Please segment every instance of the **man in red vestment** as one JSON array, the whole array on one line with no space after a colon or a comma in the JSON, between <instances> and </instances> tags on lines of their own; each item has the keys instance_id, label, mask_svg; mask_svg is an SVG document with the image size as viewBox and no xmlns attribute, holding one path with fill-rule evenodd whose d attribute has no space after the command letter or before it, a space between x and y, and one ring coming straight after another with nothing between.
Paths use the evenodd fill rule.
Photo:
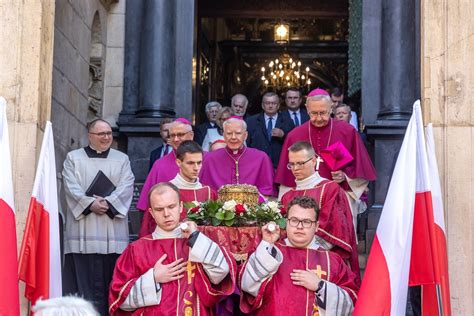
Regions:
<instances>
[{"instance_id":1,"label":"man in red vestment","mask_svg":"<svg viewBox=\"0 0 474 316\"><path fill-rule=\"evenodd\" d=\"M337 254L320 249L314 234L317 228L318 210L317 204L312 198L305 196L299 196L290 202L288 211L287 228L287 238L277 243L280 237L280 228L274 223L269 223L262 227L262 241L241 270L240 275L242 294L240 307L243 312L248 313L253 312L257 315L330 315L338 316L351 315L357 297L358 287L355 282L355 276Z\"/></svg>"},{"instance_id":2,"label":"man in red vestment","mask_svg":"<svg viewBox=\"0 0 474 316\"><path fill-rule=\"evenodd\" d=\"M200 178L202 183L208 185L213 189L217 191L221 186L228 184L248 184L256 186L262 196L274 196L273 179L273 167L270 158L263 152L257 149L245 147L244 143L248 135L247 126L244 120L235 117L227 120L223 123L224 137L227 147L208 153L204 158L203 166L201 171Z\"/></svg>"},{"instance_id":3,"label":"man in red vestment","mask_svg":"<svg viewBox=\"0 0 474 316\"><path fill-rule=\"evenodd\" d=\"M318 227L316 234L318 241L324 249L333 251L339 254L349 265L357 277L356 281L360 285L360 274L355 229L347 196L342 188L335 182L322 178L316 170L315 172L316 159L314 150L309 142L298 142L289 147L289 161L288 166L295 177L296 187L288 191L282 196L281 201L282 205L286 207L297 196L310 196L317 202L319 208Z\"/></svg>"},{"instance_id":4,"label":"man in red vestment","mask_svg":"<svg viewBox=\"0 0 474 316\"><path fill-rule=\"evenodd\" d=\"M139 236L140 238L152 232L155 224L150 214L145 211L149 208L148 201L148 193L151 187L157 183L170 181L178 174L179 170L178 166L176 163L176 150L181 143L186 140L192 140L194 135L192 129L191 123L187 120L183 118L179 118L170 124L169 135L173 151L156 161L149 173L144 184L136 207L141 211L144 211L144 215L142 221Z\"/></svg>"},{"instance_id":5,"label":"man in red vestment","mask_svg":"<svg viewBox=\"0 0 474 316\"><path fill-rule=\"evenodd\" d=\"M288 148L293 144L299 141L306 141L310 143L316 152L317 158L317 164L316 168L321 176L327 179L332 180L340 184L343 189L352 197L351 204L351 208L357 206L357 202L366 189L369 181L376 180L376 173L366 149L356 129L346 122L335 120L330 117L332 101L327 93L323 89L318 89L314 92L310 93L305 104L311 120L298 127L288 134L285 140L281 156L275 178L275 182L280 184L280 191L284 193L288 189L295 186L294 177L289 169L287 169L288 159ZM341 142L352 156L353 160L339 170L331 170L327 163L320 156L321 151L338 141Z\"/></svg>"},{"instance_id":6,"label":"man in red vestment","mask_svg":"<svg viewBox=\"0 0 474 316\"><path fill-rule=\"evenodd\" d=\"M149 211L157 224L157 229L152 234L140 239L129 245L117 261L110 287L109 302L109 311L111 315L210 315L216 303L234 292L235 286L236 267L234 259L229 253L203 234L198 231L195 223L189 221L180 225L179 218L182 205L179 198L179 190L171 183L161 183L154 186L150 191L149 198L150 206Z\"/></svg>"}]
</instances>

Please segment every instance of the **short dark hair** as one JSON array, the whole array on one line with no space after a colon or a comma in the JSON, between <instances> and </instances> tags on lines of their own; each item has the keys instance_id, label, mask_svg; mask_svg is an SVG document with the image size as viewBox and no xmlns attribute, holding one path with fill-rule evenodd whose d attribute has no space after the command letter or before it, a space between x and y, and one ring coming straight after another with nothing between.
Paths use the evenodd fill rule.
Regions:
<instances>
[{"instance_id":1,"label":"short dark hair","mask_svg":"<svg viewBox=\"0 0 474 316\"><path fill-rule=\"evenodd\" d=\"M176 151L176 158L182 161L183 161L184 157L186 153L199 153L203 154L203 150L201 146L196 142L192 140L186 140L181 143L178 147Z\"/></svg>"},{"instance_id":2,"label":"short dark hair","mask_svg":"<svg viewBox=\"0 0 474 316\"><path fill-rule=\"evenodd\" d=\"M300 141L295 143L288 148L289 152L293 152L293 153L305 150L311 153L315 153L314 150L314 149L310 143L306 141Z\"/></svg>"},{"instance_id":3,"label":"short dark hair","mask_svg":"<svg viewBox=\"0 0 474 316\"><path fill-rule=\"evenodd\" d=\"M331 89L331 96L339 97L343 95L343 91L342 88L338 87L333 87L335 88Z\"/></svg>"},{"instance_id":4,"label":"short dark hair","mask_svg":"<svg viewBox=\"0 0 474 316\"><path fill-rule=\"evenodd\" d=\"M301 90L295 87L289 87L285 92L285 98L287 93L287 92L291 91L298 92L300 97L302 97L302 93Z\"/></svg>"},{"instance_id":5,"label":"short dark hair","mask_svg":"<svg viewBox=\"0 0 474 316\"><path fill-rule=\"evenodd\" d=\"M156 191L159 194L163 194L166 188L169 188L173 190L177 194L179 202L180 200L181 202L181 198L179 189L175 185L170 182L161 182L152 186L148 193L148 204L150 208L151 206L151 198L152 194Z\"/></svg>"},{"instance_id":6,"label":"short dark hair","mask_svg":"<svg viewBox=\"0 0 474 316\"><path fill-rule=\"evenodd\" d=\"M107 124L111 127L111 124L105 120L100 118L97 118L91 121L86 124L87 131L90 132L95 126L98 122L103 122Z\"/></svg>"},{"instance_id":7,"label":"short dark hair","mask_svg":"<svg viewBox=\"0 0 474 316\"><path fill-rule=\"evenodd\" d=\"M295 196L289 203L287 207L287 214L289 218L289 212L291 208L295 205L297 205L303 208L308 209L314 209L315 213L315 220L317 221L319 217L319 207L317 203L312 197L306 196Z\"/></svg>"}]
</instances>

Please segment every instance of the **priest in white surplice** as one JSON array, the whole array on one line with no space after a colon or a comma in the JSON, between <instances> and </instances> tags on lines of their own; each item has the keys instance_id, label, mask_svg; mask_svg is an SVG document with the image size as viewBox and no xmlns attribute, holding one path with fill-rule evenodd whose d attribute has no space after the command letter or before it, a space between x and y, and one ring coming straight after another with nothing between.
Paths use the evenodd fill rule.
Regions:
<instances>
[{"instance_id":1,"label":"priest in white surplice","mask_svg":"<svg viewBox=\"0 0 474 316\"><path fill-rule=\"evenodd\" d=\"M64 212L65 222L64 243L65 261L63 275L63 294L77 294L94 303L101 315L108 315L108 289L116 260L128 245L129 237L127 216L131 202L133 193L134 176L131 170L129 159L127 155L116 150L110 148L113 139L111 125L103 120L97 119L88 124L88 130L89 146L69 152L64 163L63 174L64 189L66 197L66 208ZM86 192L100 170L113 184L116 188L107 196L87 196Z\"/></svg>"},{"instance_id":2,"label":"priest in white surplice","mask_svg":"<svg viewBox=\"0 0 474 316\"><path fill-rule=\"evenodd\" d=\"M240 307L243 312L248 313L253 312L257 315L331 315L336 316L351 315L357 295L358 287L355 282L356 276L337 254L322 249L314 237L317 226L318 213L319 209L316 203L311 197L300 196L289 202L287 225L286 224L287 238L279 242L280 228L272 222L262 227L262 240L241 271L241 288L243 292Z\"/></svg>"}]
</instances>

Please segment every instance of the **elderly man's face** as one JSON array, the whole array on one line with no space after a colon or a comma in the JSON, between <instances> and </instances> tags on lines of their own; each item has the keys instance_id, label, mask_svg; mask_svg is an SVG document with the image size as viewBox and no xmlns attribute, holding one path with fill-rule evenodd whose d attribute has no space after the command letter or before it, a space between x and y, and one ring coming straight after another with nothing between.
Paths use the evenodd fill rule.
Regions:
<instances>
[{"instance_id":1,"label":"elderly man's face","mask_svg":"<svg viewBox=\"0 0 474 316\"><path fill-rule=\"evenodd\" d=\"M348 106L342 106L335 109L335 118L338 120L346 121L348 123L350 122L351 116L351 112Z\"/></svg>"},{"instance_id":2,"label":"elderly man's face","mask_svg":"<svg viewBox=\"0 0 474 316\"><path fill-rule=\"evenodd\" d=\"M279 100L278 96L267 96L263 98L262 103L262 108L265 113L269 116L273 116L278 112L279 106Z\"/></svg>"},{"instance_id":3,"label":"elderly man's face","mask_svg":"<svg viewBox=\"0 0 474 316\"><path fill-rule=\"evenodd\" d=\"M304 208L298 205L293 205L288 211L288 216L286 228L287 236L289 241L294 247L299 248L306 248L310 244L313 239L318 226L317 226L315 210L310 208Z\"/></svg>"},{"instance_id":4,"label":"elderly man's face","mask_svg":"<svg viewBox=\"0 0 474 316\"><path fill-rule=\"evenodd\" d=\"M330 117L331 106L326 100L322 99L317 101L311 100L308 101L306 106L310 119L311 123L316 127L323 127L327 125L329 121Z\"/></svg>"},{"instance_id":5,"label":"elderly man's face","mask_svg":"<svg viewBox=\"0 0 474 316\"><path fill-rule=\"evenodd\" d=\"M162 192L155 191L151 194L150 199L150 206L148 210L154 219L158 227L165 231L172 231L178 226L180 218L181 204L178 195L175 191L170 188L164 188Z\"/></svg>"},{"instance_id":6,"label":"elderly man's face","mask_svg":"<svg viewBox=\"0 0 474 316\"><path fill-rule=\"evenodd\" d=\"M169 134L171 143L171 145L175 151L183 141L188 140L193 140L193 136L194 136L191 126L190 126L186 124L173 124L172 123Z\"/></svg>"},{"instance_id":7,"label":"elderly man's face","mask_svg":"<svg viewBox=\"0 0 474 316\"><path fill-rule=\"evenodd\" d=\"M112 134L112 130L109 124L101 121L98 121L91 129L88 133L88 137L90 146L94 149L101 152L108 150L111 146L113 139Z\"/></svg>"},{"instance_id":8,"label":"elderly man's face","mask_svg":"<svg viewBox=\"0 0 474 316\"><path fill-rule=\"evenodd\" d=\"M246 107L245 100L242 98L236 98L232 104L231 107L234 113L234 115L239 116L244 116L246 111Z\"/></svg>"},{"instance_id":9,"label":"elderly man's face","mask_svg":"<svg viewBox=\"0 0 474 316\"><path fill-rule=\"evenodd\" d=\"M242 123L238 122L233 122L224 124L224 139L228 148L234 151L240 149L243 145L244 141L247 139L248 133L244 128Z\"/></svg>"},{"instance_id":10,"label":"elderly man's face","mask_svg":"<svg viewBox=\"0 0 474 316\"><path fill-rule=\"evenodd\" d=\"M294 111L298 110L301 104L302 100L300 93L298 91L294 91L290 90L286 92L285 101L287 108Z\"/></svg>"},{"instance_id":11,"label":"elderly man's face","mask_svg":"<svg viewBox=\"0 0 474 316\"><path fill-rule=\"evenodd\" d=\"M217 118L217 115L219 111L219 108L217 106L213 106L212 108L211 106L208 112L206 112L209 122L211 122L215 123Z\"/></svg>"}]
</instances>

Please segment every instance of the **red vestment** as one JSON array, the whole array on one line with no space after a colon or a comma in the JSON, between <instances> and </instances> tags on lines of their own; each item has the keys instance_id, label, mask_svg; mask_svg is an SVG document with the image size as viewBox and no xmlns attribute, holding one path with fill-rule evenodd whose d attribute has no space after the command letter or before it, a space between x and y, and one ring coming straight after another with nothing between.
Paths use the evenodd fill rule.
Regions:
<instances>
[{"instance_id":1,"label":"red vestment","mask_svg":"<svg viewBox=\"0 0 474 316\"><path fill-rule=\"evenodd\" d=\"M297 196L308 196L313 198L318 204L320 210L318 219L319 227L315 234L335 246L330 250L339 254L344 260L348 262L352 270L356 275L356 282L360 285L360 271L358 259L357 243L352 218L352 214L346 194L336 182L324 180L311 189L301 190L291 189L282 196L281 203L286 208L291 200Z\"/></svg>"},{"instance_id":2,"label":"red vestment","mask_svg":"<svg viewBox=\"0 0 474 316\"><path fill-rule=\"evenodd\" d=\"M208 186L203 186L202 188L196 189L180 189L180 199L183 203L196 201L203 202L209 200L217 200L217 193ZM156 226L156 222L147 210L144 214L141 225L139 235L140 238L150 234L155 230ZM186 211L184 208L181 214L181 219L184 219L186 216Z\"/></svg>"},{"instance_id":3,"label":"red vestment","mask_svg":"<svg viewBox=\"0 0 474 316\"><path fill-rule=\"evenodd\" d=\"M158 260L163 254L168 254L162 264L169 264L180 258L188 260L189 250L187 239L179 238L153 239L149 236L138 240L131 244L118 259L110 286L109 301L109 309L110 315L181 315L211 315L215 304L234 292L235 287L236 267L235 262L226 250L221 248L230 269L229 275L218 285L212 284L209 279L201 264L188 261L188 268L183 278L166 283L161 284L162 295L160 304L139 308L131 312L123 311L119 307L124 302L136 280L155 265Z\"/></svg>"},{"instance_id":4,"label":"red vestment","mask_svg":"<svg viewBox=\"0 0 474 316\"><path fill-rule=\"evenodd\" d=\"M309 121L292 130L287 136L285 140L275 178L275 182L282 184L288 187L295 187L295 179L291 171L287 169L288 159L288 148L295 143L301 141L306 141L311 143L318 156L321 150L338 141L342 143L351 154L354 160L341 169L350 179L361 178L370 181L376 180L376 173L366 149L358 132L347 122L330 119L329 123L323 127L316 127ZM319 174L326 179L332 179L331 171L324 161L319 166ZM350 190L346 181L340 184L346 190Z\"/></svg>"},{"instance_id":5,"label":"red vestment","mask_svg":"<svg viewBox=\"0 0 474 316\"><path fill-rule=\"evenodd\" d=\"M254 315L315 315L317 308L315 301L315 292L308 290L301 286L294 285L290 277L290 273L295 269L319 271L321 279L326 280L335 284L346 291L350 296L354 304L356 300L359 287L355 284L355 275L349 270L347 266L337 254L322 250L302 249L296 248L279 243L274 245L283 253L283 261L275 274L264 281L260 288L256 297L242 291L240 306L241 310L245 313L254 312ZM241 279L246 266L245 264L240 273L240 279Z\"/></svg>"}]
</instances>

